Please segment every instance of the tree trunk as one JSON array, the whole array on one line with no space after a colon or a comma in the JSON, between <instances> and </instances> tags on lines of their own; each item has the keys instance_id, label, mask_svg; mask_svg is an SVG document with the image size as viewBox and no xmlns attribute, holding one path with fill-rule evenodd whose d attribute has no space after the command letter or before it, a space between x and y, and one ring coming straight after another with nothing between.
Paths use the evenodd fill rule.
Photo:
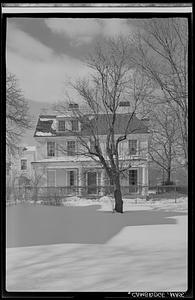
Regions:
<instances>
[{"instance_id":1,"label":"tree trunk","mask_svg":"<svg viewBox=\"0 0 195 300\"><path fill-rule=\"evenodd\" d=\"M123 213L123 203L121 190L120 183L119 175L117 175L114 179L114 190L115 206L115 211L121 213Z\"/></svg>"},{"instance_id":2,"label":"tree trunk","mask_svg":"<svg viewBox=\"0 0 195 300\"><path fill-rule=\"evenodd\" d=\"M167 170L167 174L166 185L170 185L171 181L171 168L168 168Z\"/></svg>"}]
</instances>

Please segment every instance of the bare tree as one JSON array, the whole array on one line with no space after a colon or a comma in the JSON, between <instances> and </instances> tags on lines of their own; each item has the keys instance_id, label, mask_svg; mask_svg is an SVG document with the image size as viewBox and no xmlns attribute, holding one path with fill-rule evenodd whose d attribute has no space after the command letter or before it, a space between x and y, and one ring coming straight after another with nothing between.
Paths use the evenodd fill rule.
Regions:
<instances>
[{"instance_id":1,"label":"bare tree","mask_svg":"<svg viewBox=\"0 0 195 300\"><path fill-rule=\"evenodd\" d=\"M45 179L46 175L45 174L47 171L47 164L44 164L44 165L41 169L33 167L33 170L30 177L29 178L29 188L32 189L33 194L31 196L33 200L34 198L34 202L35 204L38 200L38 196L40 195L43 195L44 197L45 193L47 197L48 195L49 197L47 189L44 190L44 187L43 189L40 187L44 186Z\"/></svg>"},{"instance_id":2,"label":"bare tree","mask_svg":"<svg viewBox=\"0 0 195 300\"><path fill-rule=\"evenodd\" d=\"M155 19L144 21L142 31L134 37L132 41L136 48L135 55L133 60L148 77L153 80L159 93L155 95L156 100L160 103L166 102L173 111L177 117L177 124L180 130L180 136L178 139L178 144L182 149L186 170L188 167L188 22L186 18L177 18Z\"/></svg>"},{"instance_id":3,"label":"bare tree","mask_svg":"<svg viewBox=\"0 0 195 300\"><path fill-rule=\"evenodd\" d=\"M104 168L109 179L114 188L115 208L116 212L123 213L123 205L120 182L120 176L132 166L132 159L129 154L126 160L120 158L119 145L125 141L130 133L134 133L141 128L133 126L135 118L135 114L141 110L141 105L143 101L152 91L148 78L138 71L132 68L129 63L129 43L120 38L113 40L107 40L103 43L96 46L95 50L89 58L87 63L91 71L89 79L83 80L79 80L71 84L73 88L78 94L90 112L89 114L84 113L81 109L72 109L74 116L81 125L81 131L73 133L81 146L77 153L83 155L90 157ZM117 113L120 101L130 101L130 112L127 114L128 118L122 123L123 132L117 135L117 130L118 122ZM105 147L102 150L102 144L103 138L99 129L102 127L102 114L104 115L106 131L104 143ZM59 106L58 110L62 113L63 106Z\"/></svg>"},{"instance_id":4,"label":"bare tree","mask_svg":"<svg viewBox=\"0 0 195 300\"><path fill-rule=\"evenodd\" d=\"M167 105L161 105L161 110L153 111L150 115L150 119L152 131L152 137L149 149L149 154L152 161L161 168L166 175L166 179L163 178L164 183L168 185L171 184L171 175L172 171L176 168L177 164L177 158L180 154L177 143L179 132L177 122L177 117L170 109Z\"/></svg>"},{"instance_id":5,"label":"bare tree","mask_svg":"<svg viewBox=\"0 0 195 300\"><path fill-rule=\"evenodd\" d=\"M6 77L6 144L7 150L9 154L14 155L18 152L19 147L19 143L23 134L25 130L31 128L31 117L30 117L28 104L24 97L22 90L18 87L18 83L15 75L11 73L7 72Z\"/></svg>"}]
</instances>

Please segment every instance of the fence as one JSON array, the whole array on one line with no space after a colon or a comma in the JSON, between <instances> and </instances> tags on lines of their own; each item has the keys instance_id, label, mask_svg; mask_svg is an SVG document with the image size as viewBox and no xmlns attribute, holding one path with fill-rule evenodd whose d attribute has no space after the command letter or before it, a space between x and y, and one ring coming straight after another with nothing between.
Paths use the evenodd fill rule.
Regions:
<instances>
[{"instance_id":1,"label":"fence","mask_svg":"<svg viewBox=\"0 0 195 300\"><path fill-rule=\"evenodd\" d=\"M6 191L6 197L7 203L15 203L24 201L27 202L33 201L35 204L37 201L41 201L44 203L48 203L57 205L61 203L63 199L66 199L67 197L74 196L90 198L98 198L104 195L113 195L114 191L114 186L102 186L90 185L89 187L77 186L53 187L34 187L30 186L20 187L16 187L12 188L8 187ZM142 188L140 185L135 185L133 186L122 186L121 191L123 196L132 195L136 194L140 192Z\"/></svg>"},{"instance_id":2,"label":"fence","mask_svg":"<svg viewBox=\"0 0 195 300\"><path fill-rule=\"evenodd\" d=\"M169 185L163 186L165 185L160 185L162 186L156 186L157 193L159 194L163 193L176 192L183 194L188 194L188 188L187 186L183 186Z\"/></svg>"},{"instance_id":3,"label":"fence","mask_svg":"<svg viewBox=\"0 0 195 300\"><path fill-rule=\"evenodd\" d=\"M113 195L114 191L114 186L92 186L88 187L78 186L52 187L38 187L27 186L23 187L16 187L12 188L8 187L6 189L6 204L15 204L19 202L33 202L35 203L40 202L51 205L61 205L64 200L69 197L73 196L89 198L93 199L98 198L104 195ZM161 186L149 187L149 190L154 189L154 195L160 195L167 193L173 193L176 200L177 193L187 194L188 188L183 186L172 186ZM122 197L134 197L140 196L145 189L146 194L142 197L146 197L148 186L136 185L130 186L121 186ZM150 196L149 199L154 197Z\"/></svg>"},{"instance_id":4,"label":"fence","mask_svg":"<svg viewBox=\"0 0 195 300\"><path fill-rule=\"evenodd\" d=\"M168 185L159 185L161 186L149 187L149 195L148 199L161 199L166 198L164 199L172 198L175 200L175 204L177 202L177 198L180 197L182 196L180 195L188 195L188 186L184 186ZM150 193L153 192L152 194Z\"/></svg>"}]
</instances>

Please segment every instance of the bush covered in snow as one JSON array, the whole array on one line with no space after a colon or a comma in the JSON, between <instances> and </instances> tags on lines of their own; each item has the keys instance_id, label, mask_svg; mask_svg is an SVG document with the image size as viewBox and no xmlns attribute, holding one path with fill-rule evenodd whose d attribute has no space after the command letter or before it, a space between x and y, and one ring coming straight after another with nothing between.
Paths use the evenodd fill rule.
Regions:
<instances>
[{"instance_id":1,"label":"bush covered in snow","mask_svg":"<svg viewBox=\"0 0 195 300\"><path fill-rule=\"evenodd\" d=\"M123 211L141 210L162 209L167 210L182 211L186 211L187 209L187 197L181 197L176 200L176 203L174 199L165 199L151 200L147 201L141 198L131 199L123 199ZM104 211L112 211L114 210L115 202L114 198L109 196L102 196L101 198L97 199L88 199L80 197L75 196L71 196L63 200L63 205L66 206L83 206L98 205L102 206L97 210Z\"/></svg>"}]
</instances>

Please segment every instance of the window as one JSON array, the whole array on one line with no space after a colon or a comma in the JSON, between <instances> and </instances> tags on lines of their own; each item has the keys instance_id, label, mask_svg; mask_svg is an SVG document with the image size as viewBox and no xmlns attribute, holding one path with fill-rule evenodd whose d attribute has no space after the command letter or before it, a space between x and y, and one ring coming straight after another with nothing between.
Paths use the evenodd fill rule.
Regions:
<instances>
[{"instance_id":1,"label":"window","mask_svg":"<svg viewBox=\"0 0 195 300\"><path fill-rule=\"evenodd\" d=\"M71 127L72 131L78 131L78 120L71 120Z\"/></svg>"},{"instance_id":2,"label":"window","mask_svg":"<svg viewBox=\"0 0 195 300\"><path fill-rule=\"evenodd\" d=\"M137 185L137 170L129 170L129 185Z\"/></svg>"},{"instance_id":3,"label":"window","mask_svg":"<svg viewBox=\"0 0 195 300\"><path fill-rule=\"evenodd\" d=\"M27 160L26 159L22 159L21 162L21 170L27 170Z\"/></svg>"},{"instance_id":4,"label":"window","mask_svg":"<svg viewBox=\"0 0 195 300\"><path fill-rule=\"evenodd\" d=\"M65 120L60 120L58 123L58 130L61 131L65 131Z\"/></svg>"},{"instance_id":5,"label":"window","mask_svg":"<svg viewBox=\"0 0 195 300\"><path fill-rule=\"evenodd\" d=\"M129 154L132 155L136 155L137 153L137 140L129 140Z\"/></svg>"},{"instance_id":6,"label":"window","mask_svg":"<svg viewBox=\"0 0 195 300\"><path fill-rule=\"evenodd\" d=\"M70 171L69 174L69 182L70 186L74 186L75 184L75 172L74 171Z\"/></svg>"},{"instance_id":7,"label":"window","mask_svg":"<svg viewBox=\"0 0 195 300\"><path fill-rule=\"evenodd\" d=\"M70 155L75 155L76 145L75 141L68 141L67 144L67 155L72 156Z\"/></svg>"},{"instance_id":8,"label":"window","mask_svg":"<svg viewBox=\"0 0 195 300\"><path fill-rule=\"evenodd\" d=\"M47 142L47 156L55 156L55 142Z\"/></svg>"}]
</instances>

